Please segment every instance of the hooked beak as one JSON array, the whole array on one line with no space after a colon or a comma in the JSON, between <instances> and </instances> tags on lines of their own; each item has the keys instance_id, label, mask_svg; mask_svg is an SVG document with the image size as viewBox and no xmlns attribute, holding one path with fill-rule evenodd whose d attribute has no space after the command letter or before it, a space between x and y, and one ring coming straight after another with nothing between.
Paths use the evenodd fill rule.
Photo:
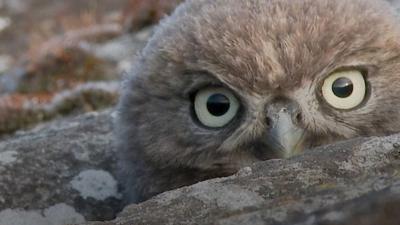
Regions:
<instances>
[{"instance_id":1,"label":"hooked beak","mask_svg":"<svg viewBox=\"0 0 400 225\"><path fill-rule=\"evenodd\" d=\"M299 119L298 114L297 106L295 111L291 108L282 107L275 112L269 113L268 117L269 121L269 129L267 133L266 141L266 145L274 152L278 153L279 157L286 158L296 155L302 152L304 148L304 138L305 130L296 125L298 121L296 123L292 122Z\"/></svg>"}]
</instances>

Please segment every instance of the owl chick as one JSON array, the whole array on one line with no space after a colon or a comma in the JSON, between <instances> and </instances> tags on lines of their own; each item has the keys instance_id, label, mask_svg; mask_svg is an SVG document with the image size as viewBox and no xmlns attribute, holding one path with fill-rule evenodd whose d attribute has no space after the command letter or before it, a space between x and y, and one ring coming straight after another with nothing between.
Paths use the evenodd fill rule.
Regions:
<instances>
[{"instance_id":1,"label":"owl chick","mask_svg":"<svg viewBox=\"0 0 400 225\"><path fill-rule=\"evenodd\" d=\"M192 184L206 179L234 174L242 167L261 160L290 157L310 148L358 136L384 135L400 131L400 31L396 15L384 1L366 0L188 0L176 10L174 14L162 22L137 61L125 87L119 106L119 116L116 128L123 186L130 202L140 202L164 191Z\"/></svg>"}]
</instances>

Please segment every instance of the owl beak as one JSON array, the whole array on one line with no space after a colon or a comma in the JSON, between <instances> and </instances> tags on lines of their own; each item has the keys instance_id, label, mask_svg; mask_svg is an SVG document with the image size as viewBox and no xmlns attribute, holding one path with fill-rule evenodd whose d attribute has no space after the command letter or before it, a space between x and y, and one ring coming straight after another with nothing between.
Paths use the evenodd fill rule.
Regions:
<instances>
[{"instance_id":1,"label":"owl beak","mask_svg":"<svg viewBox=\"0 0 400 225\"><path fill-rule=\"evenodd\" d=\"M268 114L269 122L269 129L267 133L267 146L279 156L279 157L286 158L296 155L302 152L304 148L304 138L305 130L296 125L293 121L296 119L296 114L297 110L292 110L285 107L282 107L274 113L274 112Z\"/></svg>"}]
</instances>

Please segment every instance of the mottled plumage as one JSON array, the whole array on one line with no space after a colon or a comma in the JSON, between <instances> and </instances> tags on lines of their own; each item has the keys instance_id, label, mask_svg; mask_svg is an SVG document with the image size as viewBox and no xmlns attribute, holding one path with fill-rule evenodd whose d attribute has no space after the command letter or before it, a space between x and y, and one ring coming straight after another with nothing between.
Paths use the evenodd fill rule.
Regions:
<instances>
[{"instance_id":1,"label":"mottled plumage","mask_svg":"<svg viewBox=\"0 0 400 225\"><path fill-rule=\"evenodd\" d=\"M161 192L211 178L233 174L240 168L257 161L290 156L313 147L359 136L384 135L400 131L400 29L394 13L384 1L368 0L188 0L176 10L174 14L162 22L142 53L126 83L119 107L119 115L116 128L121 167L121 181L130 201L141 201Z\"/></svg>"}]
</instances>

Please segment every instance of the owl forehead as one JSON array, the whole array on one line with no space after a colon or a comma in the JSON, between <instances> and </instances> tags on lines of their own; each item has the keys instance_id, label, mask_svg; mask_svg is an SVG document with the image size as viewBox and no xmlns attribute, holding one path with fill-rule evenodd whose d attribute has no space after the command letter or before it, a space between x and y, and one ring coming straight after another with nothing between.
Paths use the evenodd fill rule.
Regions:
<instances>
[{"instance_id":1,"label":"owl forehead","mask_svg":"<svg viewBox=\"0 0 400 225\"><path fill-rule=\"evenodd\" d=\"M355 56L359 60L365 57L365 53L376 51L385 42L380 27L387 28L389 23L378 12L376 6L369 1L363 0L348 1L340 0L333 1L323 0L303 0L299 1L279 0L249 1L229 0L211 1L202 0L198 1L190 1L185 13L181 13L177 33L177 39L172 43L178 45L169 49L175 49L174 55L183 55L185 63L189 65L195 65L193 69L206 70L225 83L238 89L261 93L272 89L285 91L295 89L303 84L314 80L317 75L347 65ZM374 29L369 28L374 24Z\"/></svg>"}]
</instances>

